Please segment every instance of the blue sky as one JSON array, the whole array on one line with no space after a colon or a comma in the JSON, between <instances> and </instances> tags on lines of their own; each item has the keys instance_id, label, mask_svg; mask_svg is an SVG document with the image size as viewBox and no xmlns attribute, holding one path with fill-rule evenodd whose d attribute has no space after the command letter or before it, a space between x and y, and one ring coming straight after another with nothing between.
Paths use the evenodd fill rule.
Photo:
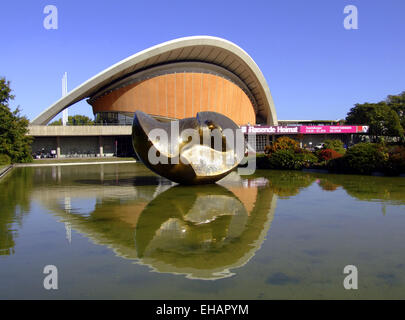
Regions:
<instances>
[{"instance_id":1,"label":"blue sky","mask_svg":"<svg viewBox=\"0 0 405 320\"><path fill-rule=\"evenodd\" d=\"M180 37L196 35L208 35L222 37L235 43L248 52L262 70L271 90L279 119L332 119L343 118L351 107L356 103L381 101L389 94L396 94L405 91L405 0L376 1L372 0L315 0L211 1L181 0L145 1L141 0L123 1L78 1L74 0L54 1L31 1L10 0L1 2L0 27L2 31L0 55L0 75L11 81L16 98L12 104L13 108L19 105L23 113L31 120L44 109L61 97L61 79L64 72L68 72L68 91L72 89L109 66L139 51L159 43ZM345 15L342 11L346 5L355 5L358 9L358 30L347 30L342 26ZM47 30L43 27L44 7L51 4L58 8L58 30ZM85 114L92 117L91 107L84 101L69 108L69 114Z\"/></svg>"}]
</instances>

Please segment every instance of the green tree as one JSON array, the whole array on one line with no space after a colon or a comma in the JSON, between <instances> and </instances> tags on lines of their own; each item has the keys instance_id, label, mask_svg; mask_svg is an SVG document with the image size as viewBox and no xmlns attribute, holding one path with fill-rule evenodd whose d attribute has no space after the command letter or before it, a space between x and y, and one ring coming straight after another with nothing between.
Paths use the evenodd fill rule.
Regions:
<instances>
[{"instance_id":1,"label":"green tree","mask_svg":"<svg viewBox=\"0 0 405 320\"><path fill-rule=\"evenodd\" d=\"M74 115L72 116L68 116L68 125L93 125L94 123L95 122L88 117L84 115ZM48 125L62 125L62 119L61 119L54 121Z\"/></svg>"},{"instance_id":2,"label":"green tree","mask_svg":"<svg viewBox=\"0 0 405 320\"><path fill-rule=\"evenodd\" d=\"M323 149L330 149L335 151L342 155L345 154L346 150L345 150L343 142L339 139L329 139L324 141L324 145Z\"/></svg>"},{"instance_id":3,"label":"green tree","mask_svg":"<svg viewBox=\"0 0 405 320\"><path fill-rule=\"evenodd\" d=\"M404 131L401 125L399 116L391 106L384 102L380 102L378 103L372 103L356 104L349 112L346 118L347 124L369 125L369 135L373 137L373 140L377 140L377 137L382 136L403 137Z\"/></svg>"},{"instance_id":4,"label":"green tree","mask_svg":"<svg viewBox=\"0 0 405 320\"><path fill-rule=\"evenodd\" d=\"M402 127L405 131L405 91L397 95L389 95L386 100L387 105L391 107L398 115Z\"/></svg>"},{"instance_id":5,"label":"green tree","mask_svg":"<svg viewBox=\"0 0 405 320\"><path fill-rule=\"evenodd\" d=\"M11 94L10 82L4 78L0 78L0 153L9 156L12 162L28 162L32 161L31 148L32 137L28 136L28 126L29 122L28 119L20 115L20 111L18 107L14 111L10 111L9 102L14 99L14 95Z\"/></svg>"},{"instance_id":6,"label":"green tree","mask_svg":"<svg viewBox=\"0 0 405 320\"><path fill-rule=\"evenodd\" d=\"M48 125L53 126L63 125L62 124L62 119L58 119L60 120L56 120L48 124Z\"/></svg>"}]
</instances>

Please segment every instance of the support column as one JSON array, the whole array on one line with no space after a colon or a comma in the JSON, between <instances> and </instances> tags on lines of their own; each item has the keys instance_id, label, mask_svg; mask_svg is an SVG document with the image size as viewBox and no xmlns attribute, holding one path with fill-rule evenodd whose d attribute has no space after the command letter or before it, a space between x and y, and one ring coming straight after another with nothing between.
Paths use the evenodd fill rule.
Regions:
<instances>
[{"instance_id":1,"label":"support column","mask_svg":"<svg viewBox=\"0 0 405 320\"><path fill-rule=\"evenodd\" d=\"M57 153L57 158L60 158L61 153L60 152L60 137L58 136L56 137L57 151L56 149Z\"/></svg>"},{"instance_id":2,"label":"support column","mask_svg":"<svg viewBox=\"0 0 405 320\"><path fill-rule=\"evenodd\" d=\"M266 135L266 146L269 146L270 144L271 139L270 135Z\"/></svg>"},{"instance_id":3,"label":"support column","mask_svg":"<svg viewBox=\"0 0 405 320\"><path fill-rule=\"evenodd\" d=\"M102 136L99 136L99 157L103 157L103 140Z\"/></svg>"}]
</instances>

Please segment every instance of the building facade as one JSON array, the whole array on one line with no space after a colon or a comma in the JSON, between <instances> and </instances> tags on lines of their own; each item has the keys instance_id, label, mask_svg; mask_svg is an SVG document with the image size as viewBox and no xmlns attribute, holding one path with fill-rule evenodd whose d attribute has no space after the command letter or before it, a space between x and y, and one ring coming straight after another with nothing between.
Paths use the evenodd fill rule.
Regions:
<instances>
[{"instance_id":1,"label":"building facade","mask_svg":"<svg viewBox=\"0 0 405 320\"><path fill-rule=\"evenodd\" d=\"M104 70L69 92L41 113L31 122L30 133L34 137L33 152L37 154L54 155L58 157L73 156L129 156L134 155L130 138L132 120L135 111L140 110L151 115L157 119L163 121L193 117L200 111L214 111L225 115L241 126L275 126L279 125L274 104L269 87L260 69L251 57L242 49L230 41L215 37L203 36L195 36L168 41L137 53ZM47 125L54 117L70 106L85 99L93 109L96 125L71 129L66 127L53 129ZM258 134L256 138L257 151L262 151L272 137L268 134ZM327 135L305 138L310 145L316 143ZM305 120L295 121L285 121L279 124L288 126L296 124L302 125ZM334 125L333 121L326 121L328 125ZM311 120L315 125L321 121ZM99 129L104 126L110 129Z\"/></svg>"},{"instance_id":2,"label":"building facade","mask_svg":"<svg viewBox=\"0 0 405 320\"><path fill-rule=\"evenodd\" d=\"M31 122L32 128L30 134L34 136L33 152L38 153L52 154L46 150L56 150L57 156L73 156L80 153L89 155L104 156L114 154L131 155L131 144L127 137L120 134L98 135L98 125L113 125L117 127L131 125L134 112L139 109L162 121L192 117L201 111L213 111L221 113L232 119L237 125L252 124L277 125L277 117L270 90L262 73L252 58L242 49L230 41L215 37L203 36L196 36L177 39L154 46L129 57L106 69L71 91L42 112ZM93 128L74 130L70 133L63 129L45 130L41 128L66 108L83 99L87 100L94 113L96 124Z\"/></svg>"},{"instance_id":3,"label":"building facade","mask_svg":"<svg viewBox=\"0 0 405 320\"><path fill-rule=\"evenodd\" d=\"M252 58L242 49L231 42L217 37L196 36L177 39L154 46L129 57L106 69L77 87L42 112L32 121L32 125L45 125L62 111L80 100L86 99L93 108L93 112L100 121L129 117L137 110L141 110L158 118L167 119L178 119L186 117L194 117L198 111L216 111L224 114L240 125L248 123L257 124L277 125L277 117L270 90L262 73Z\"/></svg>"}]
</instances>

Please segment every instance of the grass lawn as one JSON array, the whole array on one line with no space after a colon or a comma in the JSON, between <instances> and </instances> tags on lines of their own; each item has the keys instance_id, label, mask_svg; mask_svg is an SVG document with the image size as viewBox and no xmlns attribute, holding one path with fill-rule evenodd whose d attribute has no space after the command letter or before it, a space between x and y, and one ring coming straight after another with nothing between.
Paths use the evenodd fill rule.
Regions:
<instances>
[{"instance_id":1,"label":"grass lawn","mask_svg":"<svg viewBox=\"0 0 405 320\"><path fill-rule=\"evenodd\" d=\"M66 163L85 162L98 162L119 161L131 161L135 160L134 158L130 157L106 157L102 158L97 157L93 158L72 158L52 159L35 159L33 160L33 164L45 164L62 163Z\"/></svg>"}]
</instances>

